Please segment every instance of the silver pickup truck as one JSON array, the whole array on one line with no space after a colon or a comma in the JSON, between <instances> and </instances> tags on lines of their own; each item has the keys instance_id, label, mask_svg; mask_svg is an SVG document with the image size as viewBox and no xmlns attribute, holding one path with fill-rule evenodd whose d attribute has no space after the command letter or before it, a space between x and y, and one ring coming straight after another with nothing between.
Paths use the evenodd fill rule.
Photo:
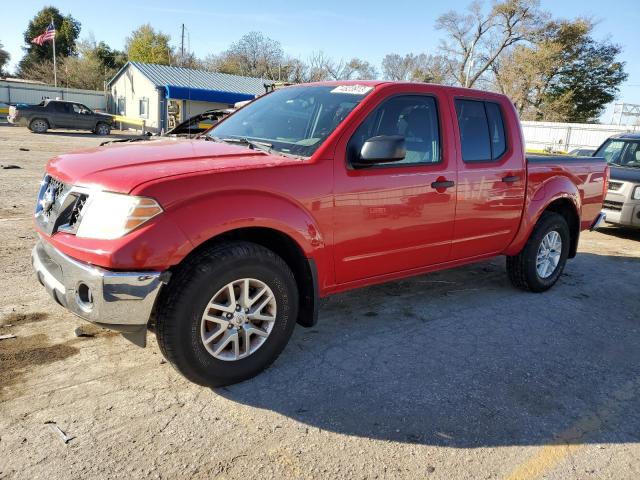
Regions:
<instances>
[{"instance_id":1,"label":"silver pickup truck","mask_svg":"<svg viewBox=\"0 0 640 480\"><path fill-rule=\"evenodd\" d=\"M604 222L620 226L640 228L640 133L625 133L608 138L595 153L595 157L605 157L610 167L610 177L607 194L603 204L603 211L606 216Z\"/></svg>"}]
</instances>

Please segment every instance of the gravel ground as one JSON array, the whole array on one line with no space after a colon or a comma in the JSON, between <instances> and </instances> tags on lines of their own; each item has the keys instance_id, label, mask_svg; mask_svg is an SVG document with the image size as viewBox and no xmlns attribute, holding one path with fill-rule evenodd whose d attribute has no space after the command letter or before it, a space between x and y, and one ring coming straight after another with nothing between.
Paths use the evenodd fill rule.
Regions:
<instances>
[{"instance_id":1,"label":"gravel ground","mask_svg":"<svg viewBox=\"0 0 640 480\"><path fill-rule=\"evenodd\" d=\"M188 383L163 361L152 334L147 349L137 348L118 335L86 324L52 303L31 272L29 252L36 239L29 220L45 161L56 153L94 146L103 140L91 134L64 132L35 135L24 129L0 125L0 165L18 165L20 169L0 169L0 335L14 334L17 338L0 340L0 478L268 478L531 479L636 479L640 477L640 233L610 228L582 235L579 254L554 289L544 294L526 294L510 287L501 259L334 296L321 308L318 326L310 329L297 328L286 350L271 368L255 379L215 391ZM74 439L64 444L51 421ZM91 337L75 337L75 328L82 327Z\"/></svg>"}]
</instances>

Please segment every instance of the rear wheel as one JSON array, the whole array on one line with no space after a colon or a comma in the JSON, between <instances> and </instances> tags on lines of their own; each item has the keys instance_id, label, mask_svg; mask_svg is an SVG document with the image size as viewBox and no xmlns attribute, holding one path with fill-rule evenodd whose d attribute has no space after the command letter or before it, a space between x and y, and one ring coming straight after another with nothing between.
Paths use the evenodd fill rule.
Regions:
<instances>
[{"instance_id":1,"label":"rear wheel","mask_svg":"<svg viewBox=\"0 0 640 480\"><path fill-rule=\"evenodd\" d=\"M570 235L569 228L565 219L562 215L554 212L545 212L540 218L524 248L518 255L507 257L507 269L509 277L513 285L524 290L536 292L541 292L549 289L556 283L562 273L568 257L570 242Z\"/></svg>"},{"instance_id":2,"label":"rear wheel","mask_svg":"<svg viewBox=\"0 0 640 480\"><path fill-rule=\"evenodd\" d=\"M47 121L43 119L34 119L29 123L29 128L32 132L37 133L46 133L49 127L49 125Z\"/></svg>"},{"instance_id":3,"label":"rear wheel","mask_svg":"<svg viewBox=\"0 0 640 480\"><path fill-rule=\"evenodd\" d=\"M98 135L102 136L106 136L110 134L110 127L108 124L104 123L98 123L95 129L95 133Z\"/></svg>"},{"instance_id":4,"label":"rear wheel","mask_svg":"<svg viewBox=\"0 0 640 480\"><path fill-rule=\"evenodd\" d=\"M182 375L199 384L210 386L225 386L253 377L273 362L285 347L292 333L297 318L298 292L293 274L285 262L273 252L259 245L247 241L216 246L188 260L173 276L157 307L156 335L163 355Z\"/></svg>"}]
</instances>

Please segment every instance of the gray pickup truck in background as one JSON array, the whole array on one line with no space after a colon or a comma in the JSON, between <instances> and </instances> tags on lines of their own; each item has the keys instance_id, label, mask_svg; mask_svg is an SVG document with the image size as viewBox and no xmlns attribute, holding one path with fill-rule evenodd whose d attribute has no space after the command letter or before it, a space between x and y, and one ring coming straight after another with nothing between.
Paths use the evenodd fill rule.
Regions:
<instances>
[{"instance_id":1,"label":"gray pickup truck in background","mask_svg":"<svg viewBox=\"0 0 640 480\"><path fill-rule=\"evenodd\" d=\"M10 123L21 126L26 126L35 133L44 133L49 129L57 129L88 130L98 135L108 135L112 127L113 121L111 116L95 112L84 105L75 102L56 100L45 100L37 105L18 104L9 108L9 114L7 118Z\"/></svg>"}]
</instances>

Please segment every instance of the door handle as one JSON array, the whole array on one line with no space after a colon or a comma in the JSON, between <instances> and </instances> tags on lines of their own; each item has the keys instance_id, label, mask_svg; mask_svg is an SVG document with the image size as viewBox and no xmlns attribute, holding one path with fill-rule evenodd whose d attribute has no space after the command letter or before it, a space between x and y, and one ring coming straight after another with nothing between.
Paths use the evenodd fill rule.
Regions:
<instances>
[{"instance_id":1,"label":"door handle","mask_svg":"<svg viewBox=\"0 0 640 480\"><path fill-rule=\"evenodd\" d=\"M431 187L435 189L445 189L453 187L455 185L455 181L449 181L446 180L442 181L436 181L431 183Z\"/></svg>"},{"instance_id":2,"label":"door handle","mask_svg":"<svg viewBox=\"0 0 640 480\"><path fill-rule=\"evenodd\" d=\"M506 176L502 178L502 181L506 183L513 183L519 180L520 180L520 176L514 175L510 175L512 176Z\"/></svg>"}]
</instances>

